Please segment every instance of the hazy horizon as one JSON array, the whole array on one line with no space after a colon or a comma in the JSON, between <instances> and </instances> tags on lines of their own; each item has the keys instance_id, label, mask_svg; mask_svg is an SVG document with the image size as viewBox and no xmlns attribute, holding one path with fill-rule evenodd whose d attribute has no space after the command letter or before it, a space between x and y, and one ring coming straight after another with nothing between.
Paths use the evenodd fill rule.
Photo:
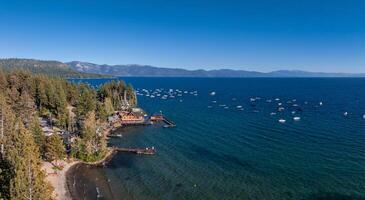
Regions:
<instances>
[{"instance_id":1,"label":"hazy horizon","mask_svg":"<svg viewBox=\"0 0 365 200\"><path fill-rule=\"evenodd\" d=\"M120 66L130 65L145 66L160 68L171 69L179 69L192 71L199 70L211 71L214 70L230 70L245 71L252 72L267 73L281 71L289 71L293 72L297 71L300 72L321 73L327 73L332 74L330 73L337 74L355 74L353 75L360 74L364 74L365 72L352 72L332 71L328 72L324 71L314 71L297 69L279 68L274 70L266 71L261 71L253 69L254 70L249 70L244 67L236 68L225 67L211 68L193 68L175 67L171 67L157 66L148 64L130 63L115 64L101 63L97 63L86 61L74 60L68 61L64 61L52 59L32 58L14 57L10 57L8 58L0 58L1 59L28 59L32 60L49 61L55 61L65 63L77 62L94 64L97 65Z\"/></svg>"}]
</instances>

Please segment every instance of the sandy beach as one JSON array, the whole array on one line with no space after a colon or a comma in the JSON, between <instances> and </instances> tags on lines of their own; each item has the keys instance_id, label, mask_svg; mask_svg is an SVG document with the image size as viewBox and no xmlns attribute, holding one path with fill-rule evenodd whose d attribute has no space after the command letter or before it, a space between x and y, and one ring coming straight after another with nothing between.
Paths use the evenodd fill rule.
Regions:
<instances>
[{"instance_id":1,"label":"sandy beach","mask_svg":"<svg viewBox=\"0 0 365 200\"><path fill-rule=\"evenodd\" d=\"M66 174L69 169L76 164L80 162L78 161L73 161L69 162L63 161L58 161L58 165L63 166L63 168L60 172L60 170L55 170L53 165L49 162L43 162L42 168L45 172L47 176L46 179L51 185L54 189L54 190L53 194L55 199L60 200L70 200L71 198L67 188L66 181Z\"/></svg>"},{"instance_id":2,"label":"sandy beach","mask_svg":"<svg viewBox=\"0 0 365 200\"><path fill-rule=\"evenodd\" d=\"M42 165L42 169L45 171L46 175L46 179L51 185L54 189L54 190L53 194L55 199L60 200L69 200L71 199L71 195L69 189L67 185L67 176L68 172L71 168L72 167L79 163L82 163L88 165L98 165L102 164L107 161L113 156L115 152L112 148L108 148L108 151L104 157L104 158L98 161L90 163L85 162L77 160L69 161L70 162L62 161L58 161L58 166L63 166L62 170L58 170L54 169L54 165L49 162L43 162Z\"/></svg>"}]
</instances>

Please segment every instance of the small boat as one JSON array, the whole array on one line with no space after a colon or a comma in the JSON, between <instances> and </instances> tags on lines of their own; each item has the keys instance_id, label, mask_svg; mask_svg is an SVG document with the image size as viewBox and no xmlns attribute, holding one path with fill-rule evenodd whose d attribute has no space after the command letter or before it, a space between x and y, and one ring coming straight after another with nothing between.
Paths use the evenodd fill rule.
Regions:
<instances>
[{"instance_id":1,"label":"small boat","mask_svg":"<svg viewBox=\"0 0 365 200\"><path fill-rule=\"evenodd\" d=\"M344 116L348 116L348 112L344 112L343 116L344 114Z\"/></svg>"},{"instance_id":2,"label":"small boat","mask_svg":"<svg viewBox=\"0 0 365 200\"><path fill-rule=\"evenodd\" d=\"M279 123L285 123L287 121L284 119L279 119L279 121L278 119Z\"/></svg>"},{"instance_id":3,"label":"small boat","mask_svg":"<svg viewBox=\"0 0 365 200\"><path fill-rule=\"evenodd\" d=\"M294 117L293 120L296 121L300 121L301 118L299 117Z\"/></svg>"},{"instance_id":4,"label":"small boat","mask_svg":"<svg viewBox=\"0 0 365 200\"><path fill-rule=\"evenodd\" d=\"M278 106L281 106L282 104L283 103L278 103Z\"/></svg>"},{"instance_id":5,"label":"small boat","mask_svg":"<svg viewBox=\"0 0 365 200\"><path fill-rule=\"evenodd\" d=\"M212 103L217 103L217 101L212 101Z\"/></svg>"},{"instance_id":6,"label":"small boat","mask_svg":"<svg viewBox=\"0 0 365 200\"><path fill-rule=\"evenodd\" d=\"M365 119L365 113L363 116L363 119Z\"/></svg>"},{"instance_id":7,"label":"small boat","mask_svg":"<svg viewBox=\"0 0 365 200\"><path fill-rule=\"evenodd\" d=\"M271 111L270 115L276 115L278 113L272 112Z\"/></svg>"},{"instance_id":8,"label":"small boat","mask_svg":"<svg viewBox=\"0 0 365 200\"><path fill-rule=\"evenodd\" d=\"M240 106L237 106L235 107L239 109L243 107L239 105Z\"/></svg>"},{"instance_id":9,"label":"small boat","mask_svg":"<svg viewBox=\"0 0 365 200\"><path fill-rule=\"evenodd\" d=\"M229 107L227 106L225 107L223 108L225 109L229 109Z\"/></svg>"},{"instance_id":10,"label":"small boat","mask_svg":"<svg viewBox=\"0 0 365 200\"><path fill-rule=\"evenodd\" d=\"M278 110L280 112L285 110L285 108L283 107L279 107Z\"/></svg>"},{"instance_id":11,"label":"small boat","mask_svg":"<svg viewBox=\"0 0 365 200\"><path fill-rule=\"evenodd\" d=\"M322 106L323 104L323 102L319 102L319 105Z\"/></svg>"},{"instance_id":12,"label":"small boat","mask_svg":"<svg viewBox=\"0 0 365 200\"><path fill-rule=\"evenodd\" d=\"M216 91L215 93L214 91L209 94L212 96L216 95Z\"/></svg>"}]
</instances>

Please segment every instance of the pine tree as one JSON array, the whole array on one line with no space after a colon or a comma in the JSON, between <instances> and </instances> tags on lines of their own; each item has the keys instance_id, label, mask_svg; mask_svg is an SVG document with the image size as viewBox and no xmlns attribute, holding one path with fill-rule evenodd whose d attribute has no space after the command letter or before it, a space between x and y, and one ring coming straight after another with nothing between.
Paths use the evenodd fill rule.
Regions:
<instances>
[{"instance_id":1,"label":"pine tree","mask_svg":"<svg viewBox=\"0 0 365 200\"><path fill-rule=\"evenodd\" d=\"M54 134L46 138L45 152L45 156L46 160L52 162L52 161L56 161L64 158L65 156L65 147L64 147L62 139L56 134Z\"/></svg>"},{"instance_id":2,"label":"pine tree","mask_svg":"<svg viewBox=\"0 0 365 200\"><path fill-rule=\"evenodd\" d=\"M129 104L133 106L137 105L137 100L135 92L133 86L130 84L129 83L126 90L127 92L128 100Z\"/></svg>"},{"instance_id":3,"label":"pine tree","mask_svg":"<svg viewBox=\"0 0 365 200\"><path fill-rule=\"evenodd\" d=\"M0 93L4 93L7 86L7 82L6 77L4 72L0 69Z\"/></svg>"},{"instance_id":4,"label":"pine tree","mask_svg":"<svg viewBox=\"0 0 365 200\"><path fill-rule=\"evenodd\" d=\"M103 103L105 108L105 112L106 110L107 115L110 115L114 113L114 109L111 99L108 97L104 99L104 103Z\"/></svg>"},{"instance_id":5,"label":"pine tree","mask_svg":"<svg viewBox=\"0 0 365 200\"><path fill-rule=\"evenodd\" d=\"M96 106L96 100L94 92L88 86L84 84L82 84L79 86L79 90L80 94L77 100L76 110L77 112L77 116L80 118L84 117L87 113L95 110Z\"/></svg>"},{"instance_id":6,"label":"pine tree","mask_svg":"<svg viewBox=\"0 0 365 200\"><path fill-rule=\"evenodd\" d=\"M105 154L106 150L106 139L102 132L98 126L98 124L95 118L95 113L93 112L89 112L86 116L86 117L83 123L80 140L79 138L77 141L77 147L76 145L77 151L77 157L83 160L88 161L94 161L101 157Z\"/></svg>"},{"instance_id":7,"label":"pine tree","mask_svg":"<svg viewBox=\"0 0 365 200\"><path fill-rule=\"evenodd\" d=\"M13 128L12 126L14 117L10 111L10 107L6 105L5 97L0 93L0 117L1 122L0 127L1 131L0 136L0 199L10 199L10 182L11 180L14 176L13 168L11 164L9 162L7 155L7 149L10 147L8 138L8 134L12 132Z\"/></svg>"},{"instance_id":8,"label":"pine tree","mask_svg":"<svg viewBox=\"0 0 365 200\"><path fill-rule=\"evenodd\" d=\"M39 76L35 79L35 85L34 96L36 105L39 110L44 110L47 105L47 96L45 92L45 86L44 82L45 82L43 77Z\"/></svg>"},{"instance_id":9,"label":"pine tree","mask_svg":"<svg viewBox=\"0 0 365 200\"><path fill-rule=\"evenodd\" d=\"M40 154L43 156L44 156L45 151L46 137L44 134L43 130L41 129L38 117L38 115L34 115L31 122L30 126L30 130L33 136L35 142L39 149Z\"/></svg>"},{"instance_id":10,"label":"pine tree","mask_svg":"<svg viewBox=\"0 0 365 200\"><path fill-rule=\"evenodd\" d=\"M104 104L99 102L98 104L97 102L97 108L96 110L97 118L102 121L106 121L109 115L108 114L104 105Z\"/></svg>"},{"instance_id":11,"label":"pine tree","mask_svg":"<svg viewBox=\"0 0 365 200\"><path fill-rule=\"evenodd\" d=\"M67 103L66 94L60 82L56 87L57 92L56 96L57 96L55 104L56 108L56 114L58 121L58 125L64 128L67 127L68 121L68 116Z\"/></svg>"},{"instance_id":12,"label":"pine tree","mask_svg":"<svg viewBox=\"0 0 365 200\"><path fill-rule=\"evenodd\" d=\"M40 162L38 149L34 142L32 135L27 131L19 120L17 120L16 125L16 130L17 136L14 138L15 142L16 148L9 150L10 162L14 168L14 178L12 178L10 185L10 198L20 200L46 200L51 199L52 192L51 188L45 180L45 176L44 172L40 169Z\"/></svg>"}]
</instances>

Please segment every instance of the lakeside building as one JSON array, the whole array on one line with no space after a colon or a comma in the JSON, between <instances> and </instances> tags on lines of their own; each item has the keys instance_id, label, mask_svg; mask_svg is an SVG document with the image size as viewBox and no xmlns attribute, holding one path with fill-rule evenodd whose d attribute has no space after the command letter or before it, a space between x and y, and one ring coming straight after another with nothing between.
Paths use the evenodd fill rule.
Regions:
<instances>
[{"instance_id":1,"label":"lakeside building","mask_svg":"<svg viewBox=\"0 0 365 200\"><path fill-rule=\"evenodd\" d=\"M139 108L133 108L126 111L116 111L113 115L108 117L108 122L116 128L121 126L124 125L137 125L146 123L146 118L145 118L143 110Z\"/></svg>"}]
</instances>

